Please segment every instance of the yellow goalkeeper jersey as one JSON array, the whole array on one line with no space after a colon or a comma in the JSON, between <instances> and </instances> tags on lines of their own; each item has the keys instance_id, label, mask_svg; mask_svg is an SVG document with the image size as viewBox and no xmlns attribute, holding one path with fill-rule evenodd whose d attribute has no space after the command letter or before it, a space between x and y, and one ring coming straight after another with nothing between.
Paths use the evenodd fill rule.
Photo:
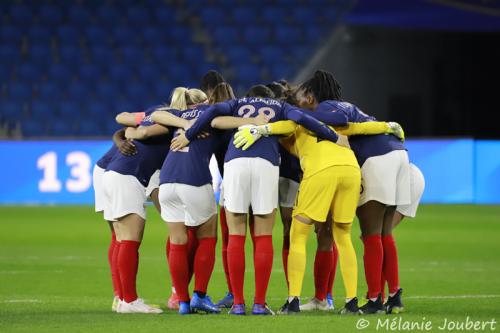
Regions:
<instances>
[{"instance_id":1,"label":"yellow goalkeeper jersey","mask_svg":"<svg viewBox=\"0 0 500 333\"><path fill-rule=\"evenodd\" d=\"M346 147L340 146L328 140L322 140L300 125L296 125L295 131L291 137L282 139L282 143L286 149L299 158L302 171L304 173L303 178L306 178L332 166L344 165L359 168L356 158L352 150Z\"/></svg>"}]
</instances>

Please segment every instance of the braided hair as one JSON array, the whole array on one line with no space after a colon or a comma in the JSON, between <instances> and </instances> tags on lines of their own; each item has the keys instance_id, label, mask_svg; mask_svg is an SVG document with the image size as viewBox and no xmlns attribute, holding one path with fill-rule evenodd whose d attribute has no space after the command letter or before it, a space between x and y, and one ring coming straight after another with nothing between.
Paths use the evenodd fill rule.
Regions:
<instances>
[{"instance_id":1,"label":"braided hair","mask_svg":"<svg viewBox=\"0 0 500 333\"><path fill-rule=\"evenodd\" d=\"M275 98L275 96L272 90L264 85L260 84L259 85L255 85L250 88L245 95L245 97L252 97L271 98Z\"/></svg>"},{"instance_id":2,"label":"braided hair","mask_svg":"<svg viewBox=\"0 0 500 333\"><path fill-rule=\"evenodd\" d=\"M341 93L341 86L335 78L332 73L326 71L318 70L314 73L314 76L300 85L299 89L304 91L304 92L313 94L317 102L320 103L326 100L342 100Z\"/></svg>"}]
</instances>

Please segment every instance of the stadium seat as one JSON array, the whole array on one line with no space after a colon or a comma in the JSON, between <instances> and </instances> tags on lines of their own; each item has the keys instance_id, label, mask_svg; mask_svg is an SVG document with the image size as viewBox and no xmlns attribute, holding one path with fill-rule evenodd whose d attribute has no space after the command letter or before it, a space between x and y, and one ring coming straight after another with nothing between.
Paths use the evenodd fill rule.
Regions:
<instances>
[{"instance_id":1,"label":"stadium seat","mask_svg":"<svg viewBox=\"0 0 500 333\"><path fill-rule=\"evenodd\" d=\"M11 22L15 24L24 25L28 22L31 22L33 18L33 14L32 10L29 6L22 4L13 4L11 8L10 7L10 12L9 14Z\"/></svg>"},{"instance_id":2,"label":"stadium seat","mask_svg":"<svg viewBox=\"0 0 500 333\"><path fill-rule=\"evenodd\" d=\"M35 65L43 69L47 68L54 60L52 54L52 50L44 43L37 44L30 43L28 50L28 59L30 63Z\"/></svg>"},{"instance_id":3,"label":"stadium seat","mask_svg":"<svg viewBox=\"0 0 500 333\"><path fill-rule=\"evenodd\" d=\"M86 136L88 137L104 135L106 134L102 126L101 127L101 122L99 122L94 119L95 120L84 120L79 122L78 125L77 134L81 136Z\"/></svg>"},{"instance_id":4,"label":"stadium seat","mask_svg":"<svg viewBox=\"0 0 500 333\"><path fill-rule=\"evenodd\" d=\"M60 62L70 67L77 66L82 63L83 59L83 55L81 50L78 44L66 44L68 45L63 45L59 48L58 53L59 58Z\"/></svg>"},{"instance_id":5,"label":"stadium seat","mask_svg":"<svg viewBox=\"0 0 500 333\"><path fill-rule=\"evenodd\" d=\"M81 106L82 104L75 101L69 100L63 100L59 102L59 106L58 111L59 111L58 116L63 119L74 119L78 117L82 112L82 108Z\"/></svg>"},{"instance_id":6,"label":"stadium seat","mask_svg":"<svg viewBox=\"0 0 500 333\"><path fill-rule=\"evenodd\" d=\"M215 21L218 24L222 23L226 21L226 17L225 13L220 9L222 8L214 7L203 7L199 9L199 15L203 23L209 26L214 24Z\"/></svg>"},{"instance_id":7,"label":"stadium seat","mask_svg":"<svg viewBox=\"0 0 500 333\"><path fill-rule=\"evenodd\" d=\"M42 4L39 10L38 14L38 18L41 25L53 26L57 26L61 24L63 20L63 12L61 8L55 5L47 4Z\"/></svg>"},{"instance_id":8,"label":"stadium seat","mask_svg":"<svg viewBox=\"0 0 500 333\"><path fill-rule=\"evenodd\" d=\"M54 101L55 100L61 96L61 90L62 90L58 83L55 83L57 82L50 80L52 81L47 81L42 83L38 85L37 93L38 99L43 100L50 101L50 100Z\"/></svg>"},{"instance_id":9,"label":"stadium seat","mask_svg":"<svg viewBox=\"0 0 500 333\"><path fill-rule=\"evenodd\" d=\"M170 27L167 31L167 35L171 41L173 41L177 42L181 44L188 43L191 41L191 32L188 28L181 26L177 26L175 25Z\"/></svg>"},{"instance_id":10,"label":"stadium seat","mask_svg":"<svg viewBox=\"0 0 500 333\"><path fill-rule=\"evenodd\" d=\"M279 26L275 28L275 41L280 44L292 44L301 42L302 37L301 36L301 31L299 28L291 26Z\"/></svg>"},{"instance_id":11,"label":"stadium seat","mask_svg":"<svg viewBox=\"0 0 500 333\"><path fill-rule=\"evenodd\" d=\"M49 75L49 78L52 79L60 81L70 80L72 78L73 74L70 69L66 66L62 64L51 64L51 65L48 71Z\"/></svg>"},{"instance_id":12,"label":"stadium seat","mask_svg":"<svg viewBox=\"0 0 500 333\"><path fill-rule=\"evenodd\" d=\"M195 44L191 44L191 45L184 46L181 50L181 56L184 62L189 63L198 63L203 62L205 57L205 53L203 47L200 46Z\"/></svg>"},{"instance_id":13,"label":"stadium seat","mask_svg":"<svg viewBox=\"0 0 500 333\"><path fill-rule=\"evenodd\" d=\"M55 118L48 126L50 135L58 137L69 137L77 135L75 128L74 122L69 119L64 119L64 120Z\"/></svg>"},{"instance_id":14,"label":"stadium seat","mask_svg":"<svg viewBox=\"0 0 500 333\"><path fill-rule=\"evenodd\" d=\"M108 44L110 41L109 35L108 34L108 30L101 26L92 25L87 27L86 27L84 31L84 35L88 43L92 46L100 45L101 46Z\"/></svg>"},{"instance_id":15,"label":"stadium seat","mask_svg":"<svg viewBox=\"0 0 500 333\"><path fill-rule=\"evenodd\" d=\"M17 101L11 100L4 99L0 100L0 116L3 121L12 122L21 118L21 115L23 111L24 107L23 105L23 101L19 100Z\"/></svg>"},{"instance_id":16,"label":"stadium seat","mask_svg":"<svg viewBox=\"0 0 500 333\"><path fill-rule=\"evenodd\" d=\"M118 22L121 20L120 12L117 10L115 6L107 5L106 6L102 6L97 9L97 16L99 23L105 26L113 26Z\"/></svg>"},{"instance_id":17,"label":"stadium seat","mask_svg":"<svg viewBox=\"0 0 500 333\"><path fill-rule=\"evenodd\" d=\"M298 7L293 7L291 15L295 24L303 25L306 26L310 26L310 23L315 21L318 17L318 14L314 8L315 7L309 7L302 6Z\"/></svg>"},{"instance_id":18,"label":"stadium seat","mask_svg":"<svg viewBox=\"0 0 500 333\"><path fill-rule=\"evenodd\" d=\"M67 86L67 97L71 100L79 102L83 102L88 100L91 96L91 94L90 87L86 84L82 82L74 82L68 85Z\"/></svg>"},{"instance_id":19,"label":"stadium seat","mask_svg":"<svg viewBox=\"0 0 500 333\"><path fill-rule=\"evenodd\" d=\"M109 112L110 112L109 107L107 104L100 101L91 101L91 102L87 104L87 115L95 119L99 119L105 114Z\"/></svg>"},{"instance_id":20,"label":"stadium seat","mask_svg":"<svg viewBox=\"0 0 500 333\"><path fill-rule=\"evenodd\" d=\"M269 7L265 9L267 10L262 11L261 16L262 20L267 24L277 26L281 26L285 25L287 20L289 16L288 10L286 8L280 7Z\"/></svg>"},{"instance_id":21,"label":"stadium seat","mask_svg":"<svg viewBox=\"0 0 500 333\"><path fill-rule=\"evenodd\" d=\"M253 25L256 23L258 16L258 12L252 8L248 7L235 7L231 12L231 17L234 24L238 26L243 25Z\"/></svg>"},{"instance_id":22,"label":"stadium seat","mask_svg":"<svg viewBox=\"0 0 500 333\"><path fill-rule=\"evenodd\" d=\"M126 46L120 50L121 56L122 61L126 63L133 63L133 64L142 62L144 59L144 53L142 49L134 46Z\"/></svg>"},{"instance_id":23,"label":"stadium seat","mask_svg":"<svg viewBox=\"0 0 500 333\"><path fill-rule=\"evenodd\" d=\"M136 29L128 25L120 25L113 27L112 33L112 37L115 44L121 46L126 46L139 45L141 41L141 37L139 33L138 33Z\"/></svg>"},{"instance_id":24,"label":"stadium seat","mask_svg":"<svg viewBox=\"0 0 500 333\"><path fill-rule=\"evenodd\" d=\"M160 65L170 66L172 62L178 61L177 60L177 50L175 47L164 45L157 45L152 49L153 59Z\"/></svg>"},{"instance_id":25,"label":"stadium seat","mask_svg":"<svg viewBox=\"0 0 500 333\"><path fill-rule=\"evenodd\" d=\"M157 24L162 25L166 24L167 22L171 22L175 17L175 12L173 9L162 4L162 5L156 8L153 12L153 14Z\"/></svg>"},{"instance_id":26,"label":"stadium seat","mask_svg":"<svg viewBox=\"0 0 500 333\"><path fill-rule=\"evenodd\" d=\"M252 85L255 84L260 83L261 79L261 69L259 66L251 64L243 64L241 65L237 65L235 68L235 75L243 82L248 85Z\"/></svg>"},{"instance_id":27,"label":"stadium seat","mask_svg":"<svg viewBox=\"0 0 500 333\"><path fill-rule=\"evenodd\" d=\"M32 94L32 87L30 83L28 82L20 81L13 81L15 82L10 82L7 86L8 95L11 99L20 100L26 100L27 98L31 98Z\"/></svg>"},{"instance_id":28,"label":"stadium seat","mask_svg":"<svg viewBox=\"0 0 500 333\"><path fill-rule=\"evenodd\" d=\"M57 111L54 107L54 105L48 102L36 100L32 101L31 106L30 119L32 119L42 121L45 119L51 118L56 115Z\"/></svg>"},{"instance_id":29,"label":"stadium seat","mask_svg":"<svg viewBox=\"0 0 500 333\"><path fill-rule=\"evenodd\" d=\"M97 45L92 45L89 50L90 56L92 62L107 63L111 63L113 62L114 54L114 49L107 45L95 44Z\"/></svg>"},{"instance_id":30,"label":"stadium seat","mask_svg":"<svg viewBox=\"0 0 500 333\"><path fill-rule=\"evenodd\" d=\"M240 42L240 39L238 31L234 27L230 26L217 26L214 30L212 36L212 37L214 41L217 45L222 45L235 44Z\"/></svg>"},{"instance_id":31,"label":"stadium seat","mask_svg":"<svg viewBox=\"0 0 500 333\"><path fill-rule=\"evenodd\" d=\"M29 40L30 45L33 44L45 44L47 48L49 48L52 37L52 31L49 26L37 25L32 25L27 32L28 42Z\"/></svg>"},{"instance_id":32,"label":"stadium seat","mask_svg":"<svg viewBox=\"0 0 500 333\"><path fill-rule=\"evenodd\" d=\"M269 67L272 80L277 80L289 78L291 74L291 67L283 63L277 63L274 65Z\"/></svg>"},{"instance_id":33,"label":"stadium seat","mask_svg":"<svg viewBox=\"0 0 500 333\"><path fill-rule=\"evenodd\" d=\"M253 56L252 52L254 52L254 48L246 46L234 46L226 50L226 56L230 63L235 65L237 64L244 63L248 63L252 61L252 56Z\"/></svg>"},{"instance_id":34,"label":"stadium seat","mask_svg":"<svg viewBox=\"0 0 500 333\"><path fill-rule=\"evenodd\" d=\"M96 93L96 97L100 99L107 99L111 100L115 98L116 98L119 93L119 89L118 85L112 82L106 81L102 81L102 80L98 82L97 83L94 88Z\"/></svg>"},{"instance_id":35,"label":"stadium seat","mask_svg":"<svg viewBox=\"0 0 500 333\"><path fill-rule=\"evenodd\" d=\"M128 23L135 26L141 26L146 25L151 16L148 10L148 9L143 6L132 6L127 8L126 15Z\"/></svg>"},{"instance_id":36,"label":"stadium seat","mask_svg":"<svg viewBox=\"0 0 500 333\"><path fill-rule=\"evenodd\" d=\"M1 44L5 44L16 45L20 46L21 41L23 36L21 30L16 27L17 26L9 25L2 25L0 28L0 40Z\"/></svg>"},{"instance_id":37,"label":"stadium seat","mask_svg":"<svg viewBox=\"0 0 500 333\"><path fill-rule=\"evenodd\" d=\"M71 24L76 24L81 26L89 24L91 20L92 15L90 11L88 9L81 5L72 5L69 9L68 16L68 20L69 20Z\"/></svg>"},{"instance_id":38,"label":"stadium seat","mask_svg":"<svg viewBox=\"0 0 500 333\"><path fill-rule=\"evenodd\" d=\"M134 71L127 66L120 64L115 64L109 68L109 72L108 73L110 80L119 83L127 82L133 76L132 73Z\"/></svg>"},{"instance_id":39,"label":"stadium seat","mask_svg":"<svg viewBox=\"0 0 500 333\"><path fill-rule=\"evenodd\" d=\"M276 63L284 62L286 54L285 51L282 47L272 45L268 45L261 48L260 49L260 56L262 61L272 66Z\"/></svg>"},{"instance_id":40,"label":"stadium seat","mask_svg":"<svg viewBox=\"0 0 500 333\"><path fill-rule=\"evenodd\" d=\"M22 82L31 83L29 82L34 82L42 78L43 73L42 72L42 68L39 67L32 63L24 63L16 67L16 79Z\"/></svg>"},{"instance_id":41,"label":"stadium seat","mask_svg":"<svg viewBox=\"0 0 500 333\"><path fill-rule=\"evenodd\" d=\"M243 34L245 43L250 44L265 44L271 41L271 33L270 29L266 27L254 26L248 26L243 30Z\"/></svg>"},{"instance_id":42,"label":"stadium seat","mask_svg":"<svg viewBox=\"0 0 500 333\"><path fill-rule=\"evenodd\" d=\"M144 43L150 45L150 46L161 45L162 41L166 40L165 31L163 31L157 28L157 26L147 26L142 29L142 36Z\"/></svg>"},{"instance_id":43,"label":"stadium seat","mask_svg":"<svg viewBox=\"0 0 500 333\"><path fill-rule=\"evenodd\" d=\"M80 36L78 30L73 26L69 25L65 25L63 26L59 26L57 29L57 36L60 43L65 44L71 44L78 43L78 40Z\"/></svg>"},{"instance_id":44,"label":"stadium seat","mask_svg":"<svg viewBox=\"0 0 500 333\"><path fill-rule=\"evenodd\" d=\"M160 74L158 68L156 65L152 64L145 64L138 67L137 73L140 80L146 82L153 82L159 80L161 77L161 72Z\"/></svg>"},{"instance_id":45,"label":"stadium seat","mask_svg":"<svg viewBox=\"0 0 500 333\"><path fill-rule=\"evenodd\" d=\"M38 121L36 120L27 119L20 122L22 135L26 137L39 137L47 135L46 129L47 127L45 123L45 122Z\"/></svg>"},{"instance_id":46,"label":"stadium seat","mask_svg":"<svg viewBox=\"0 0 500 333\"><path fill-rule=\"evenodd\" d=\"M82 80L86 82L98 81L100 79L104 76L104 72L102 68L96 67L98 66L91 63L89 64L81 64L78 68L78 77Z\"/></svg>"}]
</instances>

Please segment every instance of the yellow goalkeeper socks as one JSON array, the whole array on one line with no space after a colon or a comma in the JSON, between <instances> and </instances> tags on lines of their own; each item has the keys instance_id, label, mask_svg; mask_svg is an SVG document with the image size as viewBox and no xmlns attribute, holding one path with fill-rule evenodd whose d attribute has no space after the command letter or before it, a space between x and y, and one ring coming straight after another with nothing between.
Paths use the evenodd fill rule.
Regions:
<instances>
[{"instance_id":1,"label":"yellow goalkeeper socks","mask_svg":"<svg viewBox=\"0 0 500 333\"><path fill-rule=\"evenodd\" d=\"M288 260L289 296L300 296L306 264L306 245L309 234L312 228L312 225L308 225L299 221L294 217L292 221L290 235L290 246Z\"/></svg>"},{"instance_id":2,"label":"yellow goalkeeper socks","mask_svg":"<svg viewBox=\"0 0 500 333\"><path fill-rule=\"evenodd\" d=\"M338 251L338 256L340 263L340 267L345 289L347 300L356 297L357 293L357 278L358 280L357 261L356 255L351 238L351 233L352 223L333 223L333 235Z\"/></svg>"}]
</instances>

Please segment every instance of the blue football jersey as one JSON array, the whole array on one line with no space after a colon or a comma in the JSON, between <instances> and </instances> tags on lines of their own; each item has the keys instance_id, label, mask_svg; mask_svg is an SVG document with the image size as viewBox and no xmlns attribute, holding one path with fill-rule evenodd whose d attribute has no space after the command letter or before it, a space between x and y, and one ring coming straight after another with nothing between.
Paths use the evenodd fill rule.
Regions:
<instances>
[{"instance_id":1,"label":"blue football jersey","mask_svg":"<svg viewBox=\"0 0 500 333\"><path fill-rule=\"evenodd\" d=\"M160 169L166 157L169 150L171 135L169 134L152 137L145 140L134 140L133 142L137 150L137 154L130 156L126 156L117 151L114 155L106 170L111 170L124 175L131 175L137 178L142 185L147 186L151 177L155 171ZM151 119L151 114L159 107L157 106L146 109L145 113L145 117L140 124L140 126L150 126L155 124Z\"/></svg>"},{"instance_id":2,"label":"blue football jersey","mask_svg":"<svg viewBox=\"0 0 500 333\"><path fill-rule=\"evenodd\" d=\"M96 165L105 170L112 159L114 155L118 150L118 148L114 143L110 148L96 163Z\"/></svg>"},{"instance_id":3,"label":"blue football jersey","mask_svg":"<svg viewBox=\"0 0 500 333\"><path fill-rule=\"evenodd\" d=\"M280 149L281 162L279 172L279 176L282 177L293 180L296 182L300 182L302 172L299 159L293 155L280 145L279 149Z\"/></svg>"},{"instance_id":4,"label":"blue football jersey","mask_svg":"<svg viewBox=\"0 0 500 333\"><path fill-rule=\"evenodd\" d=\"M218 116L231 116L245 118L254 118L261 114L266 115L270 122L274 122L282 120L292 120L315 132L320 136L335 142L338 136L322 123L310 116L305 114L305 112L287 103L277 100L267 98L251 97L239 98L220 103L214 105L205 112L200 117L186 133L186 137L191 141L195 140L197 134L208 127L212 119ZM250 148L244 151L234 146L232 138L230 141L225 158L225 162L241 157L250 158L260 157L267 160L277 167L280 163L279 145L277 136L268 136L256 141Z\"/></svg>"},{"instance_id":5,"label":"blue football jersey","mask_svg":"<svg viewBox=\"0 0 500 333\"><path fill-rule=\"evenodd\" d=\"M396 136L392 135L378 134L380 135L357 135L349 137L349 143L357 159L360 166L370 157L383 155L395 150L404 150L406 149L404 145ZM366 114L353 104L347 102L331 100L327 100L319 104L314 113L328 113L337 112L342 113L346 116L348 121L358 123L373 121L377 121L374 117Z\"/></svg>"},{"instance_id":6,"label":"blue football jersey","mask_svg":"<svg viewBox=\"0 0 500 333\"><path fill-rule=\"evenodd\" d=\"M188 146L179 151L170 151L162 166L160 176L160 184L171 183L177 183L195 186L201 186L212 183L212 179L209 167L209 163L212 155L216 150L220 142L220 131L216 130L210 130L208 137L191 142ZM198 105L197 107L183 111L170 111L177 116L189 120L196 119L206 110L211 106L207 105ZM173 136L177 135L178 130L176 129Z\"/></svg>"}]
</instances>

